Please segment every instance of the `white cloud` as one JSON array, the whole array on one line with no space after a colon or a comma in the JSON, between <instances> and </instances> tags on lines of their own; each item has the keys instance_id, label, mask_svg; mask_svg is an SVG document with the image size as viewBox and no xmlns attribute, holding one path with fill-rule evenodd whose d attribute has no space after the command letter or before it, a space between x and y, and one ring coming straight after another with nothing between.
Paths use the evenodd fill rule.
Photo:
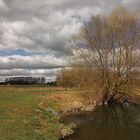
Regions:
<instances>
[{"instance_id":1,"label":"white cloud","mask_svg":"<svg viewBox=\"0 0 140 140\"><path fill-rule=\"evenodd\" d=\"M72 35L78 32L82 25L84 20L89 20L91 15L102 14L110 13L117 5L122 4L132 9L139 10L140 4L140 0L78 0L57 0L59 1L53 0L0 0L0 51L11 51L15 50L20 49L27 51L30 53L42 53L43 56L39 55L33 56L19 56L22 54L11 56L0 57L0 69L28 69L32 70L53 68L62 67L66 65L65 57L69 57L69 56L73 55L69 41Z\"/></svg>"},{"instance_id":2,"label":"white cloud","mask_svg":"<svg viewBox=\"0 0 140 140\"><path fill-rule=\"evenodd\" d=\"M55 57L50 55L48 56L37 55L31 56L27 56L13 55L15 56L11 56L1 57L0 55L0 67L1 71L3 69L51 69L64 67L68 64L67 63L64 59L65 58L59 59L55 58Z\"/></svg>"}]
</instances>

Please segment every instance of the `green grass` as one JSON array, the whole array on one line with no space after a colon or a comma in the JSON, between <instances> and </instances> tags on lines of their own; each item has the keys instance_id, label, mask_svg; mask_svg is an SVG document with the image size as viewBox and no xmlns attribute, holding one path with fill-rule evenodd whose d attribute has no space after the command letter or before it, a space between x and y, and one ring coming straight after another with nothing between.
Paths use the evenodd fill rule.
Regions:
<instances>
[{"instance_id":1,"label":"green grass","mask_svg":"<svg viewBox=\"0 0 140 140\"><path fill-rule=\"evenodd\" d=\"M59 125L51 114L47 112L43 112L39 113L35 112L39 103L39 95L40 97L43 93L43 96L47 96L49 94L53 94L61 91L62 90L52 89L48 89L45 87L0 87L0 140L57 140L59 136L59 132L58 131L60 126ZM48 103L51 104L51 102Z\"/></svg>"}]
</instances>

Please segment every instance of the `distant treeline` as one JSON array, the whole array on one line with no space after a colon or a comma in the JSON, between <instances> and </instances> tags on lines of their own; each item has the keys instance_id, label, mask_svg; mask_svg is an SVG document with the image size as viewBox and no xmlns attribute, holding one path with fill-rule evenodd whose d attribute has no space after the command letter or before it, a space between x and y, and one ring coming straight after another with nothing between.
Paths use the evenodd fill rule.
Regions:
<instances>
[{"instance_id":1,"label":"distant treeline","mask_svg":"<svg viewBox=\"0 0 140 140\"><path fill-rule=\"evenodd\" d=\"M6 78L4 82L1 82L1 84L5 84L18 85L32 85L41 84L45 84L45 78L43 77L8 77L10 78Z\"/></svg>"},{"instance_id":2,"label":"distant treeline","mask_svg":"<svg viewBox=\"0 0 140 140\"><path fill-rule=\"evenodd\" d=\"M0 81L0 85L40 85L53 86L57 86L57 82L55 81L46 82L45 77L9 77L11 78L6 78L5 81L1 82Z\"/></svg>"}]
</instances>

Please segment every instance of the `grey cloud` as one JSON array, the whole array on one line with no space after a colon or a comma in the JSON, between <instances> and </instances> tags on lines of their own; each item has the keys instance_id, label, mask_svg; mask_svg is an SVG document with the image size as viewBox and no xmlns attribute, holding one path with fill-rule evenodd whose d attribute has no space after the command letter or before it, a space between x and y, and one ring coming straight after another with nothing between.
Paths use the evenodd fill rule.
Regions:
<instances>
[{"instance_id":1,"label":"grey cloud","mask_svg":"<svg viewBox=\"0 0 140 140\"><path fill-rule=\"evenodd\" d=\"M83 20L88 20L91 15L102 14L107 14L114 9L117 5L122 4L132 9L139 10L140 4L140 0L74 0L29 0L0 0L0 51L6 50L10 51L20 49L22 49L32 53L33 52L39 52L43 54L47 54L47 56L26 57L24 56L15 56L10 58L6 57L0 57L0 69L44 69L48 69L64 67L67 65L64 59L67 57L72 56L73 54L69 41L72 35L78 33L78 32L82 25ZM51 76L55 75L53 72Z\"/></svg>"},{"instance_id":2,"label":"grey cloud","mask_svg":"<svg viewBox=\"0 0 140 140\"><path fill-rule=\"evenodd\" d=\"M67 66L67 64L65 60L63 59L58 59L52 56L38 56L40 55L32 56L21 56L18 55L14 56L0 57L0 68L1 70L6 69L10 69L8 70L13 69L48 69L61 68Z\"/></svg>"},{"instance_id":3,"label":"grey cloud","mask_svg":"<svg viewBox=\"0 0 140 140\"><path fill-rule=\"evenodd\" d=\"M74 1L70 0L61 0L57 1L53 0L2 0L1 1L9 10L4 13L0 13L1 15L1 24L5 24L6 28L1 29L0 36L0 50L5 49L11 49L11 50L15 49L20 48L24 49L28 51L46 51L51 52L55 55L59 56L68 55L72 55L72 53L66 45L71 35L78 32L78 31L82 25L80 20L78 21L75 17L80 17L84 19L89 16L93 14L104 13L111 10L116 6L121 3L125 5L130 5L132 2L132 0L127 0L129 1L123 0L124 1L118 0L119 1L113 0L105 0L107 1L101 0L78 0ZM137 7L140 3L138 0L133 0L133 8ZM16 29L11 25L15 24ZM20 27L17 32L17 28Z\"/></svg>"},{"instance_id":4,"label":"grey cloud","mask_svg":"<svg viewBox=\"0 0 140 140\"><path fill-rule=\"evenodd\" d=\"M134 9L140 11L140 1L138 0L123 0L122 4L131 9L134 10Z\"/></svg>"},{"instance_id":5,"label":"grey cloud","mask_svg":"<svg viewBox=\"0 0 140 140\"><path fill-rule=\"evenodd\" d=\"M4 2L3 0L0 0L0 10L3 14L3 12L7 12L8 11L8 7L7 6Z\"/></svg>"},{"instance_id":6,"label":"grey cloud","mask_svg":"<svg viewBox=\"0 0 140 140\"><path fill-rule=\"evenodd\" d=\"M56 30L56 28L58 28L57 24L52 21L50 21L47 25L47 22L37 18L33 18L30 22L23 21L7 22L2 22L0 23L2 28L0 30L0 35L1 33L0 40L1 40L0 45L1 45L0 50L9 49L13 50L14 49L20 48L24 49L28 51L45 51L52 50L52 54L54 51L55 55L57 53L59 57L59 52L60 54L60 55L67 54L65 55L70 55L73 53L65 46L67 38L66 39L65 35L66 34L62 35L60 33L63 28L63 24L61 25L62 22L60 22L60 26L62 27L58 27L61 29ZM54 28L50 28L52 24L54 25ZM67 37L68 35L70 33L67 33ZM61 20L60 18L59 21ZM69 30L71 33L70 29Z\"/></svg>"},{"instance_id":7,"label":"grey cloud","mask_svg":"<svg viewBox=\"0 0 140 140\"><path fill-rule=\"evenodd\" d=\"M51 78L52 77L58 73L56 72L60 69L56 70L58 69L52 69L50 73L50 70L43 69L33 70L19 69L13 69L11 70L0 70L0 76L29 76L27 75L34 76L38 76L36 75L41 76L43 76Z\"/></svg>"},{"instance_id":8,"label":"grey cloud","mask_svg":"<svg viewBox=\"0 0 140 140\"><path fill-rule=\"evenodd\" d=\"M0 70L0 76L14 76L27 75L27 71L26 70L18 69L15 69L11 70Z\"/></svg>"}]
</instances>

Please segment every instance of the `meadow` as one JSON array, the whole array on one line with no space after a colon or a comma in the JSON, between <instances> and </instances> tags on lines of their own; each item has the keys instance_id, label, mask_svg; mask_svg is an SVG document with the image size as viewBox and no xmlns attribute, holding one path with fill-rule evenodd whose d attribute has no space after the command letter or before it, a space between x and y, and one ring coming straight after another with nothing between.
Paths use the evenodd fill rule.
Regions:
<instances>
[{"instance_id":1,"label":"meadow","mask_svg":"<svg viewBox=\"0 0 140 140\"><path fill-rule=\"evenodd\" d=\"M54 140L58 139L59 135L59 130L58 132L60 126L53 117L51 113L38 111L38 104L41 102L40 99L41 96L45 97L51 94L59 93L59 92L64 90L60 89L57 89L53 88L53 89L45 87L19 86L11 87L13 86L1 86L0 89L0 140Z\"/></svg>"},{"instance_id":2,"label":"meadow","mask_svg":"<svg viewBox=\"0 0 140 140\"><path fill-rule=\"evenodd\" d=\"M57 87L35 86L12 86L9 85L5 86L0 86L0 140L57 140L70 134L74 132L72 131L73 125L69 124L65 124L61 123L60 118L70 113L73 113L85 111L93 111L95 106L101 95L94 89L90 90L82 89L68 89ZM135 88L135 98L139 100L139 95L140 91L139 88ZM50 108L59 113L58 115L53 112L49 111Z\"/></svg>"}]
</instances>

